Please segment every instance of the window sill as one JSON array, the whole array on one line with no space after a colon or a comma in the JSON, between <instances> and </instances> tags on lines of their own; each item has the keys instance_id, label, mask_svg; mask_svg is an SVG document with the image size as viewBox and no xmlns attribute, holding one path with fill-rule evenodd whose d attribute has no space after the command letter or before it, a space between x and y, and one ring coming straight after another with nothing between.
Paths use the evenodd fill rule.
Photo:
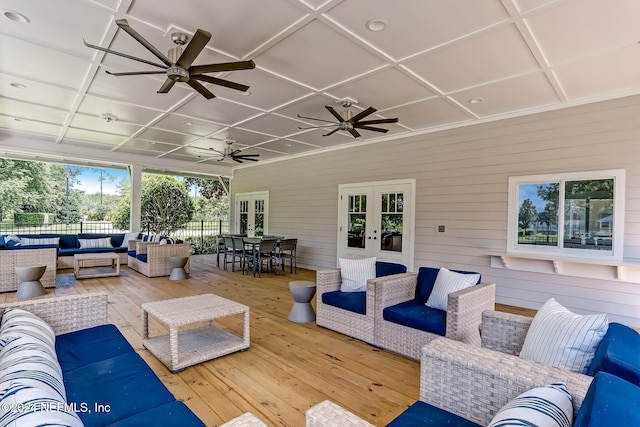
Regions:
<instances>
[{"instance_id":1,"label":"window sill","mask_svg":"<svg viewBox=\"0 0 640 427\"><path fill-rule=\"evenodd\" d=\"M640 283L640 260L610 260L561 257L546 255L519 253L490 253L491 267L495 268L572 276L608 280L614 280L635 283Z\"/></svg>"}]
</instances>

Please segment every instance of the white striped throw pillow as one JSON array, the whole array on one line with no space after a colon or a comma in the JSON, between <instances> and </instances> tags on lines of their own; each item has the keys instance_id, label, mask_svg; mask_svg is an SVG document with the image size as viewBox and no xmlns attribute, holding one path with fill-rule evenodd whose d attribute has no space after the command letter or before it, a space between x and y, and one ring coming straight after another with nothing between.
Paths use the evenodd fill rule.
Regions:
<instances>
[{"instance_id":1,"label":"white striped throw pillow","mask_svg":"<svg viewBox=\"0 0 640 427\"><path fill-rule=\"evenodd\" d=\"M113 247L111 241L111 237L103 238L82 239L78 239L80 249L95 248L109 248Z\"/></svg>"},{"instance_id":2,"label":"white striped throw pillow","mask_svg":"<svg viewBox=\"0 0 640 427\"><path fill-rule=\"evenodd\" d=\"M340 258L339 261L341 272L342 281L340 290L344 292L366 292L367 280L376 277L376 257L371 258L355 259L348 259Z\"/></svg>"},{"instance_id":3,"label":"white striped throw pillow","mask_svg":"<svg viewBox=\"0 0 640 427\"><path fill-rule=\"evenodd\" d=\"M586 373L598 347L608 328L608 318L606 314L580 315L573 313L551 298L542 307L535 316L528 331L520 354L521 358L537 361L546 365L564 369L579 373Z\"/></svg>"},{"instance_id":4,"label":"white striped throw pillow","mask_svg":"<svg viewBox=\"0 0 640 427\"><path fill-rule=\"evenodd\" d=\"M431 293L426 303L426 306L446 311L448 304L448 294L476 285L480 277L480 274L465 274L453 272L443 267L439 270Z\"/></svg>"},{"instance_id":5,"label":"white striped throw pillow","mask_svg":"<svg viewBox=\"0 0 640 427\"><path fill-rule=\"evenodd\" d=\"M515 426L530 427L571 427L573 420L573 413L572 398L564 383L554 383L548 386L535 388L521 394L509 402L497 412L488 427L511 427Z\"/></svg>"},{"instance_id":6,"label":"white striped throw pillow","mask_svg":"<svg viewBox=\"0 0 640 427\"><path fill-rule=\"evenodd\" d=\"M22 246L45 245L58 245L59 243L60 238L58 237L44 238L34 238L22 237L21 242Z\"/></svg>"}]
</instances>

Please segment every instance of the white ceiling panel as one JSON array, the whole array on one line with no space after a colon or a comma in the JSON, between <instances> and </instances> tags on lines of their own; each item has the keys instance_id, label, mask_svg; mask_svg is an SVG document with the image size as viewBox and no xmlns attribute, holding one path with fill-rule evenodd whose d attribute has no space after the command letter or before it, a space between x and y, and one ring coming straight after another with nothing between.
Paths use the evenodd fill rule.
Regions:
<instances>
[{"instance_id":1,"label":"white ceiling panel","mask_svg":"<svg viewBox=\"0 0 640 427\"><path fill-rule=\"evenodd\" d=\"M3 0L0 17L0 133L25 139L24 152L12 154L42 158L37 141L41 134L59 143L56 148L96 157L77 161L86 163L111 158L135 161L152 170L171 170L172 159L178 174L191 162L195 173L232 175L232 168L252 166L231 161L203 160L189 146L217 146L222 152L226 139L237 141L232 147L261 153L260 162L313 154L336 147L409 136L421 132L533 113L640 93L640 2L636 0L455 0L444 1L389 0L190 0L187 6L166 0ZM161 61L114 22L126 18L132 28L165 55L174 47L170 34L180 31L190 36L199 28L212 33L212 38L192 62L197 65L252 59L257 68L206 74L249 86L248 93L210 83L203 84L216 96L207 100L185 83L177 83L165 94L156 93L168 77L164 65L157 67L85 47L81 40L156 63ZM344 119L372 106L378 111L361 120L398 117L400 123L379 125L389 133L361 130L359 139L344 130L327 135L340 124L324 107L330 104ZM110 76L106 72L161 71L156 75ZM365 26L372 20L384 21L383 31L371 31ZM344 111L342 100L347 98L359 101ZM23 14L23 23L8 19ZM104 114L118 118L108 124ZM297 129L321 125L322 129ZM11 83L27 86L21 90Z\"/></svg>"}]
</instances>

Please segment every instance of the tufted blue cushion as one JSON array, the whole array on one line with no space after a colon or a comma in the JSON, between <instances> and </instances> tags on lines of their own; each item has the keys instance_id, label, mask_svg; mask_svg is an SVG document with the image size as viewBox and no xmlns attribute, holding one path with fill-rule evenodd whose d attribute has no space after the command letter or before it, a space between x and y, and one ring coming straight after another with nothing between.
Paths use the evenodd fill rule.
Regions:
<instances>
[{"instance_id":1,"label":"tufted blue cushion","mask_svg":"<svg viewBox=\"0 0 640 427\"><path fill-rule=\"evenodd\" d=\"M162 427L185 427L183 426L196 427L205 426L205 424L193 414L183 402L178 401L174 401L132 416L108 425L107 427L137 427L142 426L151 427L155 426Z\"/></svg>"},{"instance_id":2,"label":"tufted blue cushion","mask_svg":"<svg viewBox=\"0 0 640 427\"><path fill-rule=\"evenodd\" d=\"M148 255L146 254L137 254L136 257L139 260L146 263L147 261Z\"/></svg>"},{"instance_id":3,"label":"tufted blue cushion","mask_svg":"<svg viewBox=\"0 0 640 427\"><path fill-rule=\"evenodd\" d=\"M426 303L433 289L439 270L439 268L427 267L420 267L418 273L415 298L423 303ZM476 272L464 271L460 270L449 270L451 271L464 274L479 274ZM476 284L481 282L481 277L480 275Z\"/></svg>"},{"instance_id":4,"label":"tufted blue cushion","mask_svg":"<svg viewBox=\"0 0 640 427\"><path fill-rule=\"evenodd\" d=\"M395 274L406 273L407 271L407 267L401 264L395 263L376 261L376 277L382 277Z\"/></svg>"},{"instance_id":5,"label":"tufted blue cushion","mask_svg":"<svg viewBox=\"0 0 640 427\"><path fill-rule=\"evenodd\" d=\"M639 387L613 375L603 372L599 372L595 376L586 394L580 409L574 421L573 427L591 427L595 426L620 427L640 426L640 387Z\"/></svg>"},{"instance_id":6,"label":"tufted blue cushion","mask_svg":"<svg viewBox=\"0 0 640 427\"><path fill-rule=\"evenodd\" d=\"M411 300L388 307L383 310L383 318L388 321L421 330L444 336L446 332L446 311L441 310L428 307L422 302L415 300Z\"/></svg>"},{"instance_id":7,"label":"tufted blue cushion","mask_svg":"<svg viewBox=\"0 0 640 427\"><path fill-rule=\"evenodd\" d=\"M626 326L619 323L612 322L600 344L588 369L587 374L593 376L599 371L610 373L626 380L640 386L640 334L636 331Z\"/></svg>"},{"instance_id":8,"label":"tufted blue cushion","mask_svg":"<svg viewBox=\"0 0 640 427\"><path fill-rule=\"evenodd\" d=\"M366 292L343 292L339 290L337 291L327 292L322 294L322 302L326 304L364 315L366 314Z\"/></svg>"},{"instance_id":9,"label":"tufted blue cushion","mask_svg":"<svg viewBox=\"0 0 640 427\"><path fill-rule=\"evenodd\" d=\"M479 427L479 425L465 419L456 415L418 400L392 421L385 427L401 427L418 426L441 427Z\"/></svg>"}]
</instances>

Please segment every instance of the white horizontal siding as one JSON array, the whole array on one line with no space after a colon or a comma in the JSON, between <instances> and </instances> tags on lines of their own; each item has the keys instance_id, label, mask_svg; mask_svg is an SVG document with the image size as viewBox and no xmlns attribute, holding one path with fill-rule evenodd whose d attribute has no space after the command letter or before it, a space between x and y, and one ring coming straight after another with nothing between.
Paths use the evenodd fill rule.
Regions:
<instances>
[{"instance_id":1,"label":"white horizontal siding","mask_svg":"<svg viewBox=\"0 0 640 427\"><path fill-rule=\"evenodd\" d=\"M299 265L314 269L334 267L336 259L336 231L338 184L416 178L415 266L444 266L482 272L485 281L497 282L497 302L537 309L551 296L575 311L584 313L605 311L611 315L611 319L640 327L640 284L491 268L488 253L505 252L507 235L508 176L528 175L622 168L626 170L625 257L640 258L640 96L627 98L418 136L375 144L355 145L351 148L236 170L231 186L232 193L268 190L270 196L269 233L299 237ZM446 234L436 234L437 225L446 225Z\"/></svg>"}]
</instances>

